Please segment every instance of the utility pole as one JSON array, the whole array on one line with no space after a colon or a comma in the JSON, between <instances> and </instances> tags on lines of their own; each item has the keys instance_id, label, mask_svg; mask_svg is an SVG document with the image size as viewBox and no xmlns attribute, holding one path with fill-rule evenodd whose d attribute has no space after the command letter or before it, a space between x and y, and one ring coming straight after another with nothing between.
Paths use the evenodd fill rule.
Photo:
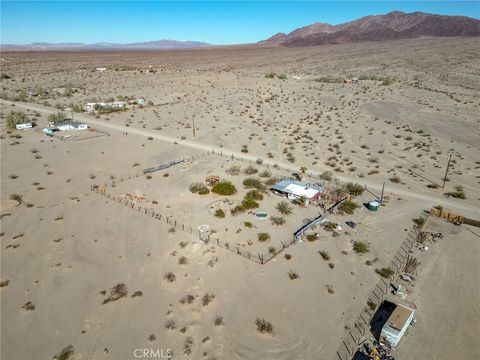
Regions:
<instances>
[{"instance_id":1,"label":"utility pole","mask_svg":"<svg viewBox=\"0 0 480 360\"><path fill-rule=\"evenodd\" d=\"M443 180L443 184L442 188L446 187L445 186L445 183L447 179L447 176L451 160L452 154L450 154L448 161L446 170L445 175Z\"/></svg>"},{"instance_id":2,"label":"utility pole","mask_svg":"<svg viewBox=\"0 0 480 360\"><path fill-rule=\"evenodd\" d=\"M384 182L382 187L381 200L380 202L383 203L383 199L384 193L385 182Z\"/></svg>"},{"instance_id":3,"label":"utility pole","mask_svg":"<svg viewBox=\"0 0 480 360\"><path fill-rule=\"evenodd\" d=\"M193 134L194 138L196 137L195 120L195 115L193 115L192 118Z\"/></svg>"}]
</instances>

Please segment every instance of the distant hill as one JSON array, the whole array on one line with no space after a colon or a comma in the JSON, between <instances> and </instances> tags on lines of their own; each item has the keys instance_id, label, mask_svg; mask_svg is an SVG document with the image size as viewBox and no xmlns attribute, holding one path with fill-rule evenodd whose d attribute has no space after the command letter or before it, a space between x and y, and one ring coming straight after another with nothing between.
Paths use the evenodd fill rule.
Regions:
<instances>
[{"instance_id":1,"label":"distant hill","mask_svg":"<svg viewBox=\"0 0 480 360\"><path fill-rule=\"evenodd\" d=\"M38 42L25 45L5 44L0 45L2 50L27 50L43 51L54 50L58 51L89 50L145 50L168 49L196 48L209 46L213 45L204 42L188 41L162 40L158 40L156 41L129 43L124 44L103 42L93 44L77 43L50 43Z\"/></svg>"},{"instance_id":2,"label":"distant hill","mask_svg":"<svg viewBox=\"0 0 480 360\"><path fill-rule=\"evenodd\" d=\"M419 12L409 13L395 11L384 15L366 16L354 21L336 25L317 23L297 29L287 34L283 33L278 33L259 43L270 43L285 46L311 46L327 44L335 44L402 39L425 37L457 37L480 36L480 20L462 16L446 16Z\"/></svg>"}]
</instances>

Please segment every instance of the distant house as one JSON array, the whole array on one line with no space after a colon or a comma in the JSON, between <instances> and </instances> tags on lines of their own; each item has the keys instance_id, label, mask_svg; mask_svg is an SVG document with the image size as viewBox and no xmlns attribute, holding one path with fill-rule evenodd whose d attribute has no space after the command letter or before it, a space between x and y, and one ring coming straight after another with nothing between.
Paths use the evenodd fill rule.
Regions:
<instances>
[{"instance_id":1,"label":"distant house","mask_svg":"<svg viewBox=\"0 0 480 360\"><path fill-rule=\"evenodd\" d=\"M87 124L72 120L66 120L64 121L56 124L56 126L59 130L63 131L78 130L84 130L88 129L88 125Z\"/></svg>"},{"instance_id":2,"label":"distant house","mask_svg":"<svg viewBox=\"0 0 480 360\"><path fill-rule=\"evenodd\" d=\"M310 184L296 180L292 179L284 179L276 184L269 189L278 194L284 195L289 199L293 200L302 197L302 196L306 198L308 202L312 200L317 200L323 192L323 188L319 185L314 184Z\"/></svg>"},{"instance_id":3,"label":"distant house","mask_svg":"<svg viewBox=\"0 0 480 360\"><path fill-rule=\"evenodd\" d=\"M29 123L16 124L16 129L19 130L23 130L28 129L33 127L33 124L31 122L27 122Z\"/></svg>"},{"instance_id":4,"label":"distant house","mask_svg":"<svg viewBox=\"0 0 480 360\"><path fill-rule=\"evenodd\" d=\"M392 313L383 327L381 331L380 338L381 341L384 342L393 347L396 347L412 321L414 316L414 310L411 309L399 304L397 304L395 309Z\"/></svg>"},{"instance_id":5,"label":"distant house","mask_svg":"<svg viewBox=\"0 0 480 360\"><path fill-rule=\"evenodd\" d=\"M128 106L126 102L122 101L114 101L116 102L111 102L107 103L103 102L96 103L92 102L86 104L84 109L88 112L94 112L99 109L104 109L121 110L126 109Z\"/></svg>"}]
</instances>

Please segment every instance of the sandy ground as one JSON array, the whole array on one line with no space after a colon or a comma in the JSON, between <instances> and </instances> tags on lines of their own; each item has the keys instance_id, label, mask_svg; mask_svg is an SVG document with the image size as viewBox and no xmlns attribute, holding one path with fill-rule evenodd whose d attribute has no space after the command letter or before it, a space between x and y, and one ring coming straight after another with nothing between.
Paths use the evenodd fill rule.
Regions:
<instances>
[{"instance_id":1,"label":"sandy ground","mask_svg":"<svg viewBox=\"0 0 480 360\"><path fill-rule=\"evenodd\" d=\"M4 53L2 67L13 79L2 80L2 98L13 99L23 91L40 86L50 93L15 106L2 102L1 225L1 358L10 359L50 358L72 344L75 359L135 359L135 349L172 349L176 359L333 359L347 326L351 327L377 280L374 268L387 265L421 211L442 202L475 219L479 218L478 116L478 39L426 39L391 43L297 49L259 47L140 53ZM169 160L200 155L213 146L257 159L300 166L318 174L327 169L347 178L378 184L387 181L388 204L375 214L361 207L351 216L334 215L331 220L341 223L351 219L359 224L358 229L335 238L321 228L319 240L289 246L290 261L281 256L263 267L212 244L204 244L195 236L178 230L170 232L171 226L92 193L89 186L117 179ZM268 221L255 230L241 227L249 216L214 218L206 206L218 196L190 194L188 185L214 172L236 183L240 200L245 192L241 184L246 175L228 176L225 170L235 162L221 156L211 156L168 170L168 178L159 173L118 184L115 194L138 193L158 201L156 209L193 224L212 223L230 243L253 241L255 250L278 246L278 240L291 240L293 230L318 210L295 208L283 227L273 228ZM419 307L426 309L398 352L399 358L416 358L409 351L427 351L421 344L452 334L456 350L464 344L474 346L475 323L448 322L448 326L438 325L436 315L450 302L432 282L445 279L445 288L461 286L455 301L469 311L452 314L476 319L479 310L466 290L478 284L478 259L472 246L455 247L454 255L469 261L451 263L446 238L430 254L433 265L426 261L417 285ZM121 95L143 96L156 105L89 119L103 135L80 140L48 138L40 133L48 118L42 106L81 104L92 98L104 99ZM39 123L35 130L5 132L5 117L11 110L31 105L38 107L25 112ZM323 76L344 77L351 75L387 76L396 79L391 85L381 85L381 81L366 80L358 84L325 83L314 80ZM453 169L445 190L429 188L424 177L440 183L448 153L454 153ZM102 305L113 286L124 282L128 296ZM360 256L352 251L351 241L360 239L371 243L370 253ZM259 334L254 323L257 317L271 321L274 335ZM468 199L445 199L441 194L463 184ZM261 201L261 209L275 215L277 199L273 196ZM261 229L273 234L271 243L259 244L254 236ZM456 242L476 240L464 230L447 236ZM442 340L435 348L440 355L454 349ZM476 270L459 279L456 273L470 264ZM330 253L333 270L318 254L319 249ZM287 75L287 80L264 78L269 71ZM148 75L137 70L152 65L158 72ZM21 205L9 198L13 193L24 196ZM424 323L438 328L438 335L430 334ZM203 305L204 294L214 294L212 302ZM440 277L435 269L455 266ZM176 280L168 283L163 275L174 272ZM300 279L289 280L288 271L299 273ZM109 69L103 74L92 71L101 65ZM193 139L191 124L194 117L197 137ZM222 325L214 325L215 316L223 317ZM367 266L364 261L377 258L375 265ZM178 264L182 255L188 259L187 265ZM74 92L68 97L61 94L71 87ZM399 175L400 184L387 180ZM357 202L370 200L367 192ZM336 292L329 294L326 285L331 285ZM191 304L181 300L192 294ZM240 152L245 144L249 153Z\"/></svg>"},{"instance_id":2,"label":"sandy ground","mask_svg":"<svg viewBox=\"0 0 480 360\"><path fill-rule=\"evenodd\" d=\"M480 346L474 335L480 332L480 299L479 278L480 268L478 260L480 256L480 233L477 228L467 226L460 227L432 218L425 230L436 232L442 232L445 237L431 247L431 251L421 259L422 263L418 270L420 274L413 293L413 298L417 306L417 324L410 330L396 353L396 359L438 359L461 358L472 359L480 357ZM467 248L469 251L460 251Z\"/></svg>"}]
</instances>

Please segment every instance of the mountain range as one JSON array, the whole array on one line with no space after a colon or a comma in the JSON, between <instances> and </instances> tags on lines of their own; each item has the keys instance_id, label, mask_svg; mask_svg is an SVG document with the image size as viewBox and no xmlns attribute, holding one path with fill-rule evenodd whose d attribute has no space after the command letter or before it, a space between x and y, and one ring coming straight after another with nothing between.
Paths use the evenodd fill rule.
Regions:
<instances>
[{"instance_id":1,"label":"mountain range","mask_svg":"<svg viewBox=\"0 0 480 360\"><path fill-rule=\"evenodd\" d=\"M335 44L404 39L423 37L457 37L480 36L480 20L462 16L448 16L424 13L420 12L406 13L399 11L395 11L384 15L375 15L363 17L357 20L336 25L331 25L327 23L317 23L299 28L287 34L283 33L278 33L259 43L268 43L294 47L299 46L311 46L329 44Z\"/></svg>"},{"instance_id":2,"label":"mountain range","mask_svg":"<svg viewBox=\"0 0 480 360\"><path fill-rule=\"evenodd\" d=\"M93 44L77 43L54 43L38 42L24 45L4 44L1 45L2 50L52 50L114 50L152 50L171 49L194 48L204 47L213 45L204 42L188 41L162 40L155 41L129 43L124 44L116 43L101 42Z\"/></svg>"}]
</instances>

